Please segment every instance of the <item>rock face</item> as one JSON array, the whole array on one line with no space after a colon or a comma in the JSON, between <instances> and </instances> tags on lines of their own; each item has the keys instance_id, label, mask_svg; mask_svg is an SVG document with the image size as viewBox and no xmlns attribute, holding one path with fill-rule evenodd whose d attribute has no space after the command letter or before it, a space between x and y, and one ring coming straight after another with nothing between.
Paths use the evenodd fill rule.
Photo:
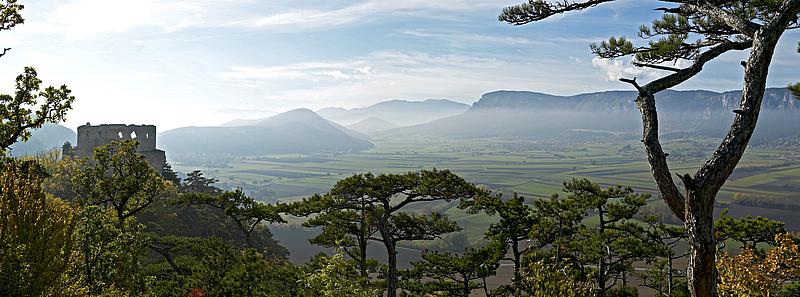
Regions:
<instances>
[{"instance_id":1,"label":"rock face","mask_svg":"<svg viewBox=\"0 0 800 297\"><path fill-rule=\"evenodd\" d=\"M81 158L91 157L95 148L109 144L114 141L135 140L139 142L138 151L151 163L149 164L160 173L166 161L165 151L156 148L156 126L152 125L105 124L93 126L88 123L85 125L79 126L77 130L77 145L74 147L68 146L64 146L63 151L64 156L69 156Z\"/></svg>"}]
</instances>

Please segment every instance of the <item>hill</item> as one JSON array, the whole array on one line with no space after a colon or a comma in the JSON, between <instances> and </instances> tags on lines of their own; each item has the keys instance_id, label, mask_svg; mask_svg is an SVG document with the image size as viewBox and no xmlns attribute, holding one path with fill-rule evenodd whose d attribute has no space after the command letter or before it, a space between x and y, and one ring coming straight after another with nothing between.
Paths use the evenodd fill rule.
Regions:
<instances>
[{"instance_id":1,"label":"hill","mask_svg":"<svg viewBox=\"0 0 800 297\"><path fill-rule=\"evenodd\" d=\"M389 122L379 118L375 117L371 117L358 122L347 126L347 128L353 130L366 134L370 134L395 128L400 127L397 125Z\"/></svg>"},{"instance_id":2,"label":"hill","mask_svg":"<svg viewBox=\"0 0 800 297\"><path fill-rule=\"evenodd\" d=\"M61 146L68 141L75 144L77 136L75 132L69 128L56 124L47 123L40 128L32 131L32 137L26 142L18 142L11 146L11 156L17 156L31 155L62 147Z\"/></svg>"},{"instance_id":3,"label":"hill","mask_svg":"<svg viewBox=\"0 0 800 297\"><path fill-rule=\"evenodd\" d=\"M386 136L417 135L462 138L487 137L552 137L579 136L583 139L607 135L628 135L635 138L641 130L641 117L634 102L637 93L630 91L611 91L581 94L572 96L558 96L534 92L516 91L496 91L484 95L465 113L419 125L394 129L379 133ZM658 94L656 98L661 123L660 128L662 134L677 133L682 134L689 133L710 136L723 136L734 116L733 110L737 108L741 92L735 91L720 93L700 90L686 91L669 90ZM800 137L800 130L780 128L800 125L800 103L784 88L769 88L766 92L759 124L755 139L780 139L790 137Z\"/></svg>"},{"instance_id":4,"label":"hill","mask_svg":"<svg viewBox=\"0 0 800 297\"><path fill-rule=\"evenodd\" d=\"M440 99L430 99L422 101L392 100L378 103L367 107L348 109L337 107L324 108L318 111L321 116L327 119L334 121L343 125L351 125L365 120L369 118L378 118L391 123L401 126L420 124L434 120L455 115L460 114L469 109L469 105L448 100Z\"/></svg>"},{"instance_id":5,"label":"hill","mask_svg":"<svg viewBox=\"0 0 800 297\"><path fill-rule=\"evenodd\" d=\"M372 148L373 144L361 137L355 132L333 124L308 109L298 109L260 120L246 126L220 127L185 127L163 132L159 137L159 146L166 150L172 159L195 155L242 156L253 156L269 154L289 154L296 153L303 154L323 152L336 152L357 151Z\"/></svg>"}]
</instances>

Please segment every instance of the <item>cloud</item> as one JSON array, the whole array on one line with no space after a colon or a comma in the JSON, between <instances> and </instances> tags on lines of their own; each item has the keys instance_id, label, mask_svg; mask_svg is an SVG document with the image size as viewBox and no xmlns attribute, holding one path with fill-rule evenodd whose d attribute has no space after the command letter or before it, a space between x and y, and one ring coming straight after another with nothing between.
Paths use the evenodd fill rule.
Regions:
<instances>
[{"instance_id":1,"label":"cloud","mask_svg":"<svg viewBox=\"0 0 800 297\"><path fill-rule=\"evenodd\" d=\"M41 2L30 6L35 6L27 10L43 13L33 15L26 26L21 27L27 32L51 34L55 33L64 35L68 39L79 40L86 39L103 33L119 33L142 27L152 27L159 28L165 31L174 31L188 27L201 25L206 21L204 15L211 8L210 1L165 0L112 1L106 0L73 0L54 3Z\"/></svg>"},{"instance_id":2,"label":"cloud","mask_svg":"<svg viewBox=\"0 0 800 297\"><path fill-rule=\"evenodd\" d=\"M560 83L571 76L557 77L537 69L566 69L571 66L555 61L537 60L526 57L518 58L510 56L504 58L455 54L434 54L410 51L378 51L357 58L333 61L318 61L274 66L231 66L216 75L224 83L252 88L262 95L259 102L269 109L282 109L292 106L302 106L310 108L318 108L330 106L357 107L388 99L414 99L447 98L471 103L487 92L500 89L534 90L558 93L573 92L571 85Z\"/></svg>"},{"instance_id":3,"label":"cloud","mask_svg":"<svg viewBox=\"0 0 800 297\"><path fill-rule=\"evenodd\" d=\"M231 24L260 28L277 29L296 31L301 30L327 28L357 23L373 21L383 19L388 15L399 15L431 17L442 17L435 12L444 11L465 11L486 8L498 9L504 6L508 1L496 0L480 0L476 1L458 0L439 0L435 1L421 0L388 1L382 0L366 0L352 5L324 10L318 9L299 9L274 13L235 22Z\"/></svg>"},{"instance_id":4,"label":"cloud","mask_svg":"<svg viewBox=\"0 0 800 297\"><path fill-rule=\"evenodd\" d=\"M631 64L629 60L617 59L610 59L592 58L592 67L599 69L603 72L606 81L616 81L620 78L630 78L637 77L647 79L654 79L663 76L671 72L663 70L658 70L650 68L637 67ZM684 68L690 66L692 62L685 60L680 60L675 63L667 62L659 64L665 66L679 68Z\"/></svg>"},{"instance_id":5,"label":"cloud","mask_svg":"<svg viewBox=\"0 0 800 297\"><path fill-rule=\"evenodd\" d=\"M449 32L443 31L439 32L435 31L419 30L405 30L400 32L401 35L424 38L433 38L447 41L452 43L459 44L478 43L492 45L519 45L542 44L550 44L550 42L533 40L528 38L512 36L492 35L477 34L462 32Z\"/></svg>"}]
</instances>

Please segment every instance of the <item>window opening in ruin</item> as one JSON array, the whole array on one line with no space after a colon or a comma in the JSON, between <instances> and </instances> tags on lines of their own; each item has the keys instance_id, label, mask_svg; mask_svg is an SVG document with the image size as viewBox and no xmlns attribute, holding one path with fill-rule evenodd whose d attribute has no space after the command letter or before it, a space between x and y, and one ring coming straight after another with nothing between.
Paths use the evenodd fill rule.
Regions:
<instances>
[{"instance_id":1,"label":"window opening in ruin","mask_svg":"<svg viewBox=\"0 0 800 297\"><path fill-rule=\"evenodd\" d=\"M145 136L146 139L149 139L149 132L147 132Z\"/></svg>"},{"instance_id":2,"label":"window opening in ruin","mask_svg":"<svg viewBox=\"0 0 800 297\"><path fill-rule=\"evenodd\" d=\"M117 133L119 138L122 139L123 138L123 134L121 131Z\"/></svg>"},{"instance_id":3,"label":"window opening in ruin","mask_svg":"<svg viewBox=\"0 0 800 297\"><path fill-rule=\"evenodd\" d=\"M132 139L136 139L137 137L136 133L134 130L132 133L131 131L130 138Z\"/></svg>"}]
</instances>

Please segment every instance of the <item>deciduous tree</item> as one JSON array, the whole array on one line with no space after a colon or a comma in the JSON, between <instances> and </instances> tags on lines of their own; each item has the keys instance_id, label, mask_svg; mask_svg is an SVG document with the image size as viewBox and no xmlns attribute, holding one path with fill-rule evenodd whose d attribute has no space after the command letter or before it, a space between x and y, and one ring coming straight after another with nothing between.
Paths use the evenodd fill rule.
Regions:
<instances>
[{"instance_id":1,"label":"deciduous tree","mask_svg":"<svg viewBox=\"0 0 800 297\"><path fill-rule=\"evenodd\" d=\"M63 201L46 194L41 187L43 176L41 168L33 161L20 162L8 161L0 165L0 241L0 296L51 296L60 294L69 295L72 285L78 279L70 279L68 274L75 266L75 237L73 233L76 222L76 210Z\"/></svg>"}]
</instances>

